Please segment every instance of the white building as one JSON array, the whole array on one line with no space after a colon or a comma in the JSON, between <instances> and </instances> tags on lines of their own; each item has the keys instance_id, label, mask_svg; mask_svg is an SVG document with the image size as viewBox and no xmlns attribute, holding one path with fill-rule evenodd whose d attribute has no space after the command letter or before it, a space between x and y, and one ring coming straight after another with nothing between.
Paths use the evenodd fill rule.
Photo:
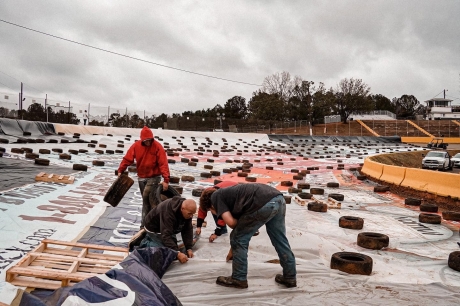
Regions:
<instances>
[{"instance_id":1,"label":"white building","mask_svg":"<svg viewBox=\"0 0 460 306\"><path fill-rule=\"evenodd\" d=\"M435 120L438 119L460 119L460 105L450 105L453 100L442 98L434 98L424 102L427 104L427 119Z\"/></svg>"}]
</instances>

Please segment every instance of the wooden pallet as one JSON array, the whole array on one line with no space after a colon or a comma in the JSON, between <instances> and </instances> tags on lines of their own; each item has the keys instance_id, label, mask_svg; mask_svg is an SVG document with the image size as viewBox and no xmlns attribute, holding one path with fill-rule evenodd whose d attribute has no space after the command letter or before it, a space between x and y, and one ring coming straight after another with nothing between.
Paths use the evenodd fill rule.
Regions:
<instances>
[{"instance_id":1,"label":"wooden pallet","mask_svg":"<svg viewBox=\"0 0 460 306\"><path fill-rule=\"evenodd\" d=\"M313 196L312 195L312 200L318 203L326 204L328 207L328 209L341 209L341 202L338 201L332 198L328 197L329 198L325 201L318 199Z\"/></svg>"},{"instance_id":2,"label":"wooden pallet","mask_svg":"<svg viewBox=\"0 0 460 306\"><path fill-rule=\"evenodd\" d=\"M308 201L307 199L303 199L301 198L297 195L296 194L293 198L294 202L301 206L303 206L307 205Z\"/></svg>"},{"instance_id":3,"label":"wooden pallet","mask_svg":"<svg viewBox=\"0 0 460 306\"><path fill-rule=\"evenodd\" d=\"M36 175L35 180L38 181L49 182L60 183L69 184L73 184L75 179L74 176L68 175L66 175L48 174L44 172L40 172L40 173Z\"/></svg>"},{"instance_id":4,"label":"wooden pallet","mask_svg":"<svg viewBox=\"0 0 460 306\"><path fill-rule=\"evenodd\" d=\"M71 243L54 240L44 239L34 250L30 252L15 265L6 271L6 280L12 284L18 286L30 287L54 290L66 286L71 286L83 280L96 275L104 273L123 260L128 254L128 249L126 248L77 243ZM117 254L111 255L93 252L102 250Z\"/></svg>"}]
</instances>

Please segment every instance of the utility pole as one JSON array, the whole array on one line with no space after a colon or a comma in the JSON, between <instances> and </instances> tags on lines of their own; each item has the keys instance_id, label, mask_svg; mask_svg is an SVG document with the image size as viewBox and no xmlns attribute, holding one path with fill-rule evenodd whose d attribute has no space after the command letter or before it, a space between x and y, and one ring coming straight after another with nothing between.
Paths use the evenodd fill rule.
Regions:
<instances>
[{"instance_id":1,"label":"utility pole","mask_svg":"<svg viewBox=\"0 0 460 306\"><path fill-rule=\"evenodd\" d=\"M47 99L47 93L45 99L45 105L46 117L46 121L48 124L48 114Z\"/></svg>"},{"instance_id":2,"label":"utility pole","mask_svg":"<svg viewBox=\"0 0 460 306\"><path fill-rule=\"evenodd\" d=\"M68 114L68 124L70 124L70 102L69 100Z\"/></svg>"},{"instance_id":3,"label":"utility pole","mask_svg":"<svg viewBox=\"0 0 460 306\"><path fill-rule=\"evenodd\" d=\"M88 103L88 111L87 118L88 124L89 126L90 118L89 120L90 114L90 103Z\"/></svg>"}]
</instances>

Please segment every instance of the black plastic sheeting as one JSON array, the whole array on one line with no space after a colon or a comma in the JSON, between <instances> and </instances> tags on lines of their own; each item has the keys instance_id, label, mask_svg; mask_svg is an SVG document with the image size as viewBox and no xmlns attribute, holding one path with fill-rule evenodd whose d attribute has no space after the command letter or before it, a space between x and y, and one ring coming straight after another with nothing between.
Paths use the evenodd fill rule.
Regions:
<instances>
[{"instance_id":1,"label":"black plastic sheeting","mask_svg":"<svg viewBox=\"0 0 460 306\"><path fill-rule=\"evenodd\" d=\"M0 133L6 135L21 137L23 137L23 133L27 132L31 133L31 136L54 135L55 131L54 124L52 123L38 122L22 120L18 120L5 118L0 118Z\"/></svg>"},{"instance_id":2,"label":"black plastic sheeting","mask_svg":"<svg viewBox=\"0 0 460 306\"><path fill-rule=\"evenodd\" d=\"M33 160L29 160L13 159L0 157L0 171L1 175L0 186L0 191L8 190L9 189L35 183L35 176L41 172L46 171L49 173L52 173L62 175L66 175L77 172L69 168L61 167L53 165L46 166L46 167L38 165L35 165ZM1 192L0 197L1 199Z\"/></svg>"},{"instance_id":3,"label":"black plastic sheeting","mask_svg":"<svg viewBox=\"0 0 460 306\"><path fill-rule=\"evenodd\" d=\"M71 287L66 287L58 289L50 294L43 294L43 290L30 293L24 292L18 305L23 306L58 306L64 304L68 298L73 298L73 302L67 301L67 303L74 305L87 305L112 301L116 301L117 305L183 305L167 286L163 283L161 279L168 268L177 257L177 253L168 248L155 248L149 248L137 249L119 264L123 269L113 269L104 274L109 278L124 283L129 289L129 291L115 286L106 282L101 277L91 277ZM130 293L135 295L135 300L130 304L126 298ZM79 297L79 301L75 302L75 297Z\"/></svg>"}]
</instances>

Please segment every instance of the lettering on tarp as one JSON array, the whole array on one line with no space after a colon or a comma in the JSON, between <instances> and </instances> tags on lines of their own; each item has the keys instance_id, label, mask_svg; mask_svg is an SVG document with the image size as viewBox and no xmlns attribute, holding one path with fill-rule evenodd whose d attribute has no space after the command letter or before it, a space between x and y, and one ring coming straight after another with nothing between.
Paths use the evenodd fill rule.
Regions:
<instances>
[{"instance_id":1,"label":"lettering on tarp","mask_svg":"<svg viewBox=\"0 0 460 306\"><path fill-rule=\"evenodd\" d=\"M124 244L128 242L134 234L136 232L139 230L140 224L130 220L124 217L121 217L119 222L117 225L116 229L113 230L113 235L109 238L109 242L116 244ZM135 211L127 211L126 213L131 216L135 219L142 216L141 212L142 206L142 198L139 190L134 192L134 196L129 202L128 206L138 209ZM120 233L120 231L131 232L131 234L126 234Z\"/></svg>"},{"instance_id":2,"label":"lettering on tarp","mask_svg":"<svg viewBox=\"0 0 460 306\"><path fill-rule=\"evenodd\" d=\"M435 235L442 236L445 234L441 233L440 233L429 227L421 223L414 220L415 219L410 217L404 216L400 217L395 217L396 220L412 228L425 235Z\"/></svg>"},{"instance_id":3,"label":"lettering on tarp","mask_svg":"<svg viewBox=\"0 0 460 306\"><path fill-rule=\"evenodd\" d=\"M25 201L20 199L33 199L43 195L44 194L52 192L56 190L55 186L51 186L40 184L33 184L23 187L19 187L3 193L0 197L0 203L10 204L17 205L21 205Z\"/></svg>"},{"instance_id":4,"label":"lettering on tarp","mask_svg":"<svg viewBox=\"0 0 460 306\"><path fill-rule=\"evenodd\" d=\"M49 200L48 202L56 205L43 205L37 206L38 209L46 211L57 211L60 213L56 213L51 216L39 216L19 215L23 220L32 221L43 221L73 224L76 222L74 221L66 220L65 217L69 214L87 214L90 208L94 208L94 204L101 202L101 199L95 198L93 196L103 196L111 185L114 177L107 174L98 174L89 182L83 183L68 192L80 194L75 196L59 196L53 200Z\"/></svg>"},{"instance_id":5,"label":"lettering on tarp","mask_svg":"<svg viewBox=\"0 0 460 306\"><path fill-rule=\"evenodd\" d=\"M19 241L20 245L18 246L13 246L6 248L0 248L0 270L5 268L15 261L20 259L27 253L35 248L42 240L47 238L57 231L53 229L38 229L32 234Z\"/></svg>"}]
</instances>

